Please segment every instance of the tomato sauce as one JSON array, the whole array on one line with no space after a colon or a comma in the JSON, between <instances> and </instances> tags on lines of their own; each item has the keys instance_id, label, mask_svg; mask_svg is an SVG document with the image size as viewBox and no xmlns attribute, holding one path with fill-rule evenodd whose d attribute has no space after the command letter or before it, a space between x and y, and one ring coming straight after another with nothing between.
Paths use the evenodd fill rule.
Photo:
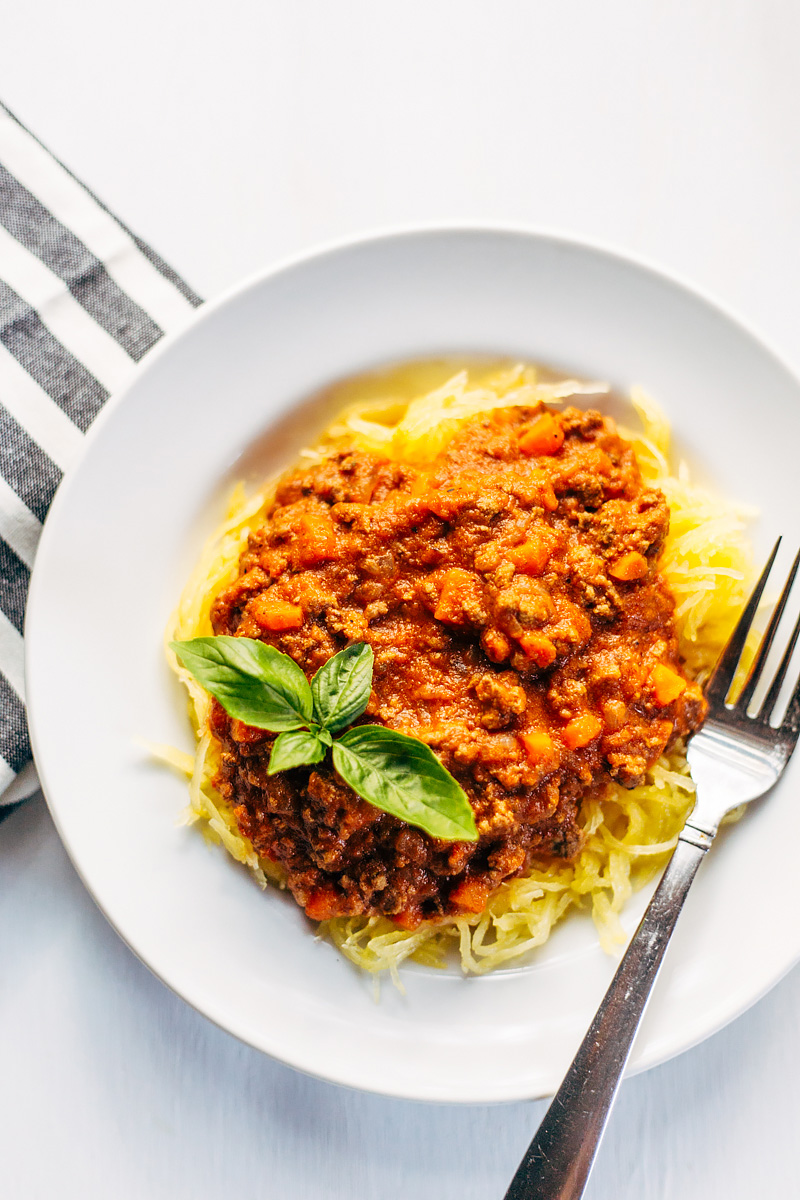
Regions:
<instances>
[{"instance_id":1,"label":"tomato sauce","mask_svg":"<svg viewBox=\"0 0 800 1200\"><path fill-rule=\"evenodd\" d=\"M274 735L232 721L215 702L211 727L223 746L219 786L258 852L283 865L293 896L314 919L380 913L411 929L421 920L482 910L492 890L533 863L571 858L581 845L581 802L614 782L633 787L674 740L699 726L705 713L701 691L681 670L672 597L657 564L670 518L663 494L643 484L632 448L607 417L569 407L562 414L539 407L498 409L467 420L432 463L416 467L359 449L334 451L320 463L292 470L282 478L261 526L251 536L235 582L215 599L212 616L215 633L260 638L293 657L310 676L335 653L353 641L369 642L375 653L373 692L362 720L385 725L425 741L458 780L473 806L479 833L478 843L443 843L364 802L337 777L330 762L267 776Z\"/></svg>"}]
</instances>

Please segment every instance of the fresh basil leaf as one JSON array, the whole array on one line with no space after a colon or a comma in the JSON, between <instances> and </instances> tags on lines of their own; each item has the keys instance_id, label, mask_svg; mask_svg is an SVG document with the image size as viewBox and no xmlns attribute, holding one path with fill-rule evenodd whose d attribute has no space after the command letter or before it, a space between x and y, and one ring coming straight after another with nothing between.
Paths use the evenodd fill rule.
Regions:
<instances>
[{"instance_id":1,"label":"fresh basil leaf","mask_svg":"<svg viewBox=\"0 0 800 1200\"><path fill-rule=\"evenodd\" d=\"M472 809L464 791L426 744L417 739L380 726L362 725L348 730L333 746L333 763L338 774L358 795L378 808L422 829L433 837L450 841L477 841L478 835Z\"/></svg>"},{"instance_id":2,"label":"fresh basil leaf","mask_svg":"<svg viewBox=\"0 0 800 1200\"><path fill-rule=\"evenodd\" d=\"M370 697L374 656L371 647L364 643L357 643L346 648L333 656L318 670L311 683L315 717L319 724L334 733L346 727L362 714Z\"/></svg>"},{"instance_id":3,"label":"fresh basil leaf","mask_svg":"<svg viewBox=\"0 0 800 1200\"><path fill-rule=\"evenodd\" d=\"M274 743L268 767L268 775L300 766L317 764L325 757L326 747L316 734L303 730L298 730L281 733Z\"/></svg>"},{"instance_id":4,"label":"fresh basil leaf","mask_svg":"<svg viewBox=\"0 0 800 1200\"><path fill-rule=\"evenodd\" d=\"M271 646L254 639L221 635L171 643L171 647L183 665L208 692L215 696L229 715L251 726L277 732L299 729L308 725L313 718L313 701L309 684L301 668L288 656Z\"/></svg>"}]
</instances>

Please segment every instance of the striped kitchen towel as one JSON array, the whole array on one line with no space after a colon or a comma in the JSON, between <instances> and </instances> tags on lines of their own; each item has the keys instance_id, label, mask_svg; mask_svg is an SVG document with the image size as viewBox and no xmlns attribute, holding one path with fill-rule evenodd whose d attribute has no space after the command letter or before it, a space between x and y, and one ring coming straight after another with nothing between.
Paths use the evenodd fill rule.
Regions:
<instances>
[{"instance_id":1,"label":"striped kitchen towel","mask_svg":"<svg viewBox=\"0 0 800 1200\"><path fill-rule=\"evenodd\" d=\"M143 242L133 234L0 104L0 818L39 787L31 758L24 703L23 622L29 580L42 523L61 477L80 452L82 437L109 396L126 384L136 364L165 332L182 326L201 299Z\"/></svg>"}]
</instances>

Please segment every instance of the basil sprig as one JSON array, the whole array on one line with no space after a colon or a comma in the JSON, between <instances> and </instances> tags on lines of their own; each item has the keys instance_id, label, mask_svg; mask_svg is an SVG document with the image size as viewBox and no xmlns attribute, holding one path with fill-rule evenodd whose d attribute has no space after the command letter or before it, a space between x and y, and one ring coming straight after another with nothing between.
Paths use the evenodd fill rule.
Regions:
<instances>
[{"instance_id":1,"label":"basil sprig","mask_svg":"<svg viewBox=\"0 0 800 1200\"><path fill-rule=\"evenodd\" d=\"M334 655L316 674L310 684L302 670L289 656L253 638L217 636L170 643L180 662L231 716L251 726L280 734L273 745L268 774L321 762L331 747L333 766L343 781L367 802L443 841L476 841L478 837L473 811L462 788L425 743L411 736L377 725L359 725L339 734L365 711L372 688L373 652L370 646L359 642Z\"/></svg>"}]
</instances>

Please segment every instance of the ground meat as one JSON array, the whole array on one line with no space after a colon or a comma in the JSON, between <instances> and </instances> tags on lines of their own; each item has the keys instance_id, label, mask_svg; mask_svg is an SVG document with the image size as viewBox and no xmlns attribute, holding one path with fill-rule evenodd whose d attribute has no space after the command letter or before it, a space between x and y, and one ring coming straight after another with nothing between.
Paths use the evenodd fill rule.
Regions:
<instances>
[{"instance_id":1,"label":"ground meat","mask_svg":"<svg viewBox=\"0 0 800 1200\"><path fill-rule=\"evenodd\" d=\"M486 729L501 729L511 724L515 717L523 713L527 705L527 697L517 675L511 672L497 674L482 674L473 681L473 688L484 709L480 724Z\"/></svg>"},{"instance_id":2,"label":"ground meat","mask_svg":"<svg viewBox=\"0 0 800 1200\"><path fill-rule=\"evenodd\" d=\"M550 417L550 445L538 446L536 431L543 410L515 408L480 415L466 422L432 464L412 467L351 449L285 475L262 525L251 536L236 581L215 598L212 614L215 633L261 638L293 657L310 676L349 641L368 641L375 652L373 692L363 720L385 725L426 741L463 786L475 811L478 843L443 843L362 801L336 775L329 761L269 777L266 771L274 736L232 720L214 703L211 728L223 747L218 787L232 805L240 828L261 854L283 865L292 892L311 917L383 913L409 928L424 920L482 908L493 887L537 862L573 856L580 847L580 803L615 780L632 787L671 743L701 723L705 706L697 686L682 677L670 591L656 566L670 518L663 495L643 485L631 447L601 414L570 409Z\"/></svg>"}]
</instances>

